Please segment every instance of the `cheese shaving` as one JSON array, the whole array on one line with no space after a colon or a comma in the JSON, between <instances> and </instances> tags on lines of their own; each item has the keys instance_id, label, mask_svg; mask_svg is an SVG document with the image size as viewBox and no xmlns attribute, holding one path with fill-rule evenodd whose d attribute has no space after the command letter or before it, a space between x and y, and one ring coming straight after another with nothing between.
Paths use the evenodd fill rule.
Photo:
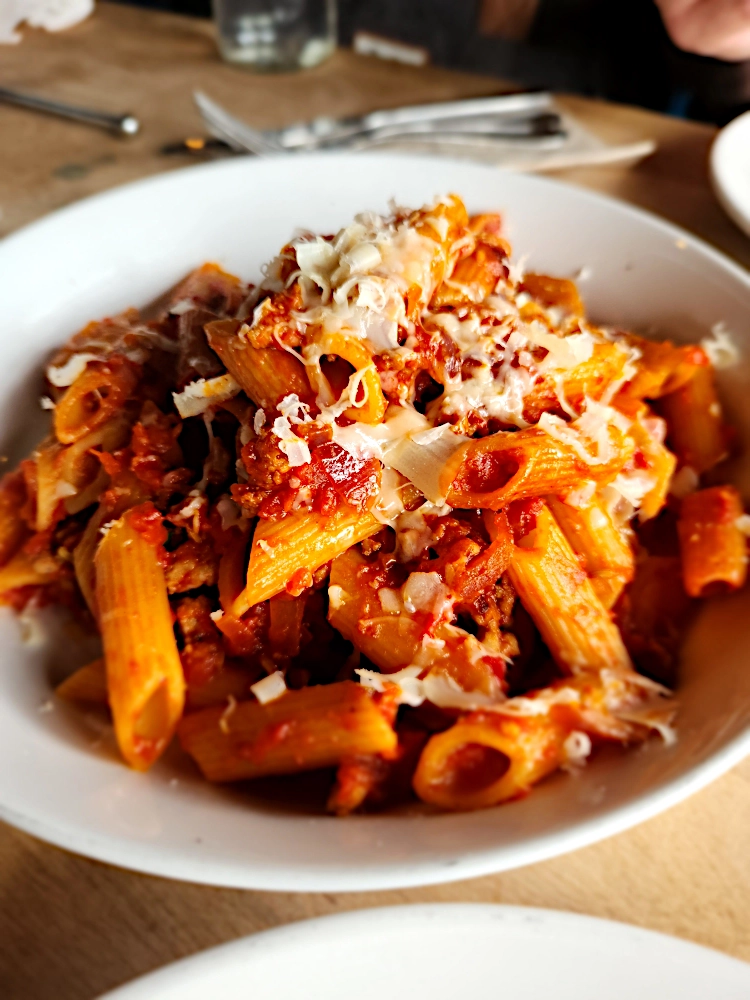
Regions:
<instances>
[{"instance_id":1,"label":"cheese shaving","mask_svg":"<svg viewBox=\"0 0 750 1000\"><path fill-rule=\"evenodd\" d=\"M74 354L61 366L49 366L46 371L47 380L56 388L68 388L81 375L90 362L100 360L98 355L86 352Z\"/></svg>"},{"instance_id":2,"label":"cheese shaving","mask_svg":"<svg viewBox=\"0 0 750 1000\"><path fill-rule=\"evenodd\" d=\"M711 329L711 335L701 340L700 344L715 369L722 369L734 366L739 359L739 352L730 333L723 322L718 322Z\"/></svg>"},{"instance_id":3,"label":"cheese shaving","mask_svg":"<svg viewBox=\"0 0 750 1000\"><path fill-rule=\"evenodd\" d=\"M283 672L277 670L250 686L250 690L261 704L265 705L277 699L287 692L287 687Z\"/></svg>"},{"instance_id":4,"label":"cheese shaving","mask_svg":"<svg viewBox=\"0 0 750 1000\"><path fill-rule=\"evenodd\" d=\"M189 384L179 393L173 393L173 399L178 412L184 419L202 414L211 406L217 404L235 396L240 390L240 386L229 373L209 379L199 379Z\"/></svg>"}]
</instances>

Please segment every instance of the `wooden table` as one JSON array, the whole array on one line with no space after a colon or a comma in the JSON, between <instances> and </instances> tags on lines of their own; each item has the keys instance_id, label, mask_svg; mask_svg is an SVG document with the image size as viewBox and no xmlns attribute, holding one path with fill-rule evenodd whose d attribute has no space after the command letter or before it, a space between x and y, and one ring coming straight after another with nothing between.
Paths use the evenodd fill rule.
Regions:
<instances>
[{"instance_id":1,"label":"wooden table","mask_svg":"<svg viewBox=\"0 0 750 1000\"><path fill-rule=\"evenodd\" d=\"M247 892L197 887L124 872L62 852L7 827L0 828L0 995L7 1000L88 1000L104 990L175 959L235 937L294 920L352 908L420 901L494 901L565 909L622 920L691 939L750 960L750 759L689 801L631 831L568 856L509 873L437 888L351 895ZM11 108L0 108L0 236L48 211L96 191L180 164L158 153L163 143L201 131L189 92L197 85L260 126L290 122L324 112L337 115L383 106L498 92L498 80L431 69L413 69L339 53L328 63L304 74L258 78L218 62L210 24L102 4L92 19L61 37L29 32L22 46L0 50L0 81L67 99L137 113L145 123L142 135L130 141ZM722 215L706 183L706 157L714 130L632 109L566 97L565 104L593 129L612 139L656 138L660 151L635 168L611 167L568 170L562 176L574 183L601 190L653 210L702 236L749 265L750 244Z\"/></svg>"}]
</instances>

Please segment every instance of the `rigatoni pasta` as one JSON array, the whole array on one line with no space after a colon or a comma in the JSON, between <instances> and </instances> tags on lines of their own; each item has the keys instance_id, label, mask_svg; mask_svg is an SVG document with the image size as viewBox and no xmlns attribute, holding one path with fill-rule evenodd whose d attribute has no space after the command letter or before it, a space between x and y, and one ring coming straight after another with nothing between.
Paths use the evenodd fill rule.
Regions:
<instances>
[{"instance_id":1,"label":"rigatoni pasta","mask_svg":"<svg viewBox=\"0 0 750 1000\"><path fill-rule=\"evenodd\" d=\"M267 266L257 288L208 263L184 280L150 317L133 310L87 325L50 361L44 406L52 411L52 431L29 458L0 482L0 600L18 609L47 602L63 604L103 640L103 657L80 667L57 687L59 698L110 712L123 759L137 770L152 766L174 737L210 782L252 781L319 771L327 808L336 815L395 804L411 796L443 809L480 809L518 798L556 770L580 767L603 742L640 743L656 732L670 740L679 639L694 600L745 586L750 522L736 488L717 484L733 438L724 425L711 363L712 349L651 340L590 323L574 282L512 266L500 215L470 215L452 194L415 212L397 208L389 218L366 213L332 236L298 235Z\"/></svg>"}]
</instances>

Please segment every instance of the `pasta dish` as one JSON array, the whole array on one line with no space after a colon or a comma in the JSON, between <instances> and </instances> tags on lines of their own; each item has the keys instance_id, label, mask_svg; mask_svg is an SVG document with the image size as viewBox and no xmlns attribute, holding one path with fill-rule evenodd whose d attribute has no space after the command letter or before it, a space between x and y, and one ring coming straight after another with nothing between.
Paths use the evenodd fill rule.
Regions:
<instances>
[{"instance_id":1,"label":"pasta dish","mask_svg":"<svg viewBox=\"0 0 750 1000\"><path fill-rule=\"evenodd\" d=\"M334 235L299 234L265 267L261 283L250 287L212 263L197 269L157 306L90 323L51 358L42 404L53 420L49 436L0 483L0 601L16 608L62 604L102 638L103 657L74 671L56 690L61 699L107 708L124 762L141 771L153 765L175 736L209 782L230 782L315 771L329 774L328 810L339 815L417 799L444 809L478 809L518 798L552 772L578 768L602 744L638 745L655 733L672 742L679 644L697 600L744 586L750 525L738 492L713 471L734 446L716 395L713 367L731 361L732 343L720 327L698 347L651 340L588 321L574 281L530 272L513 263L498 214L469 215L459 197L448 196L416 212L394 207L389 218L366 212Z\"/></svg>"}]
</instances>

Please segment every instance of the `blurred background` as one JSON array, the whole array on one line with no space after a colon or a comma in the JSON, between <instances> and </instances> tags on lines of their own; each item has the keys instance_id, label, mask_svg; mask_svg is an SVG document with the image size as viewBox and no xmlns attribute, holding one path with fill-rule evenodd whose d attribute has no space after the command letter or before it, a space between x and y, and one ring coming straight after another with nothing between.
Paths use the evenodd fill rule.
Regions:
<instances>
[{"instance_id":1,"label":"blurred background","mask_svg":"<svg viewBox=\"0 0 750 1000\"><path fill-rule=\"evenodd\" d=\"M637 105L676 116L723 124L750 107L750 14L742 0L339 0L339 44L361 47L364 38L402 43L395 51L402 59L499 76L523 87L555 89ZM117 0L122 3L210 18L211 0Z\"/></svg>"}]
</instances>

